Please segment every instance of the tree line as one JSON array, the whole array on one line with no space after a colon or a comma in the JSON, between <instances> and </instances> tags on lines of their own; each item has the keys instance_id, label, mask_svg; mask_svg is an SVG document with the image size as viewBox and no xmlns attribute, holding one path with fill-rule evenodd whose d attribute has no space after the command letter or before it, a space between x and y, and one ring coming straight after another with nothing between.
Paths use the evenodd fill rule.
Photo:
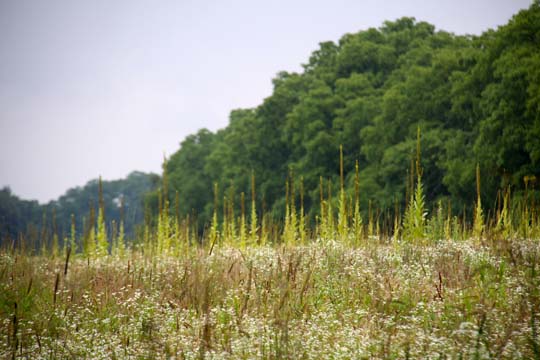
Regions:
<instances>
[{"instance_id":1,"label":"tree line","mask_svg":"<svg viewBox=\"0 0 540 360\"><path fill-rule=\"evenodd\" d=\"M201 232L209 224L218 207L226 207L229 214L239 214L245 204L255 204L257 212L284 220L288 205L301 199L307 223L313 225L320 213L321 193L337 209L342 185L349 200L359 194L359 208L366 219L375 211L403 212L412 194L416 168L417 132L420 128L421 168L427 210L443 202L455 214L473 214L477 196L477 166L482 179L480 198L488 216L501 201L501 192L539 198L536 181L540 176L540 2L536 0L528 9L520 11L505 25L477 36L461 36L435 29L433 25L407 17L385 22L382 26L344 35L338 42L324 42L311 54L300 73L280 72L273 80L273 92L257 108L232 110L228 127L215 132L203 129L185 138L176 152L165 162L161 188L159 175L134 172L123 180L103 182L103 209L109 230L113 219L118 225L123 218L126 235L134 237L136 224L155 225L165 203L169 205L169 213L179 217L189 216ZM15 239L22 233L31 238L51 239L55 233L62 239L70 232L72 213L79 236L94 228L98 207L98 180L93 180L81 188L70 189L59 199L44 205L20 199L7 188L0 190L0 239ZM340 146L342 150L343 181L340 177Z\"/></svg>"},{"instance_id":2,"label":"tree line","mask_svg":"<svg viewBox=\"0 0 540 360\"><path fill-rule=\"evenodd\" d=\"M285 183L292 173L302 180L305 193L303 200L308 217L314 222L319 211L320 181L324 180L326 192L337 194L339 190L339 146L343 146L345 189L350 198L355 192L355 162L359 165L360 208L367 215L370 208L387 209L404 208L410 194L417 130L421 129L422 167L427 209L433 208L439 200L449 205L454 213L472 212L476 197L476 166L482 175L481 197L487 213L496 206L499 191L510 188L517 197L528 185L530 197L540 172L540 3L536 1L526 10L520 11L505 25L477 36L467 35L462 36L435 29L433 25L408 17L386 22L380 27L345 35L337 42L324 42L311 54L301 73L280 72L273 80L273 93L255 108L231 111L229 126L214 133L205 129L187 137L163 166L168 183L166 196L170 205L176 197L180 200L171 211L196 215L201 228L210 221L214 207L233 201L239 208L242 191L249 200L252 173L256 180L258 209L282 218L286 208ZM147 196L147 203L157 212L159 194L155 192ZM217 197L213 191L215 183L219 188Z\"/></svg>"},{"instance_id":3,"label":"tree line","mask_svg":"<svg viewBox=\"0 0 540 360\"><path fill-rule=\"evenodd\" d=\"M19 240L19 236L24 236L26 244L37 246L50 246L56 236L61 247L66 238L71 237L71 228L73 223L78 238L83 238L95 228L100 207L99 194L99 180L95 179L88 182L82 187L71 188L63 195L57 199L41 205L36 201L22 200L7 187L0 189L0 244ZM134 236L137 225L144 222L145 212L143 199L145 194L155 189L160 179L158 175L134 171L124 179L108 181L102 181L102 190L101 194L104 219L108 226L109 232L113 231L111 224L115 223L117 228L122 221L126 235L130 237Z\"/></svg>"}]
</instances>

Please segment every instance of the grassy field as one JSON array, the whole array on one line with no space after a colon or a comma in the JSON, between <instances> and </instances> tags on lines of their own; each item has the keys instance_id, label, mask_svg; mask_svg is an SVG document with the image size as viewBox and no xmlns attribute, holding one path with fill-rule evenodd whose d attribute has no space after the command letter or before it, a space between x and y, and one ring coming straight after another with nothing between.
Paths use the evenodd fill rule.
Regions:
<instances>
[{"instance_id":1,"label":"grassy field","mask_svg":"<svg viewBox=\"0 0 540 360\"><path fill-rule=\"evenodd\" d=\"M36 243L26 247L23 238L0 250L0 358L79 359L151 359L156 358L197 359L358 359L455 358L459 359L540 358L539 316L540 312L540 214L535 198L523 197L512 201L509 190L500 194L496 212L484 217L480 196L480 174L477 167L477 197L472 218L453 216L450 206L446 210L440 201L428 219L417 155L417 181L410 180L410 197L402 218L398 210L388 222L370 215L363 221L359 208L358 169L356 175L354 199L346 196L341 165L341 188L337 200L323 194L321 179L320 209L315 226L308 226L303 208L303 184L295 190L291 174L287 182L285 219L274 223L257 211L255 200L255 180L252 176L252 202L248 213L243 192L239 216L232 201L224 204L222 218L218 218L217 191L212 221L201 237L188 216L185 220L172 216L167 198L163 196L154 226L146 226L138 241L125 242L122 223L111 231L107 231L100 183L100 205L96 220L79 239L73 224L70 238L64 238L62 249L55 234L36 251Z\"/></svg>"},{"instance_id":2,"label":"grassy field","mask_svg":"<svg viewBox=\"0 0 540 360\"><path fill-rule=\"evenodd\" d=\"M457 241L443 240L421 245L372 238L357 247L342 242L318 240L307 246L248 247L243 250L224 246L215 247L210 255L207 248L195 247L182 256L148 254L140 250L128 251L124 254L93 259L76 256L66 261L64 257L31 256L5 251L0 255L0 357L57 359L62 358L110 359L115 358L268 358L345 359L360 358L540 358L538 315L540 311L540 272L537 264L540 253L540 244L537 240Z\"/></svg>"}]
</instances>

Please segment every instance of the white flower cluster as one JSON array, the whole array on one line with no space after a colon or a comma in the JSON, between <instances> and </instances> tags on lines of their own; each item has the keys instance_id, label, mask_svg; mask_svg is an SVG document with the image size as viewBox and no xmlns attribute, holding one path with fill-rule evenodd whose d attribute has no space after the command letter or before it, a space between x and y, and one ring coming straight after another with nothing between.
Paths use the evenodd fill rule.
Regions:
<instances>
[{"instance_id":1,"label":"white flower cluster","mask_svg":"<svg viewBox=\"0 0 540 360\"><path fill-rule=\"evenodd\" d=\"M442 241L431 246L387 245L353 248L336 241L325 241L302 247L286 248L259 247L242 250L216 247L211 255L197 250L180 259L169 256L154 258L133 251L129 257L88 262L84 259L73 259L68 277L59 276L60 263L36 257L35 270L18 268L17 262L6 253L0 254L0 265L4 272L0 285L0 357L48 358L174 358L241 359L264 358L348 359L355 358L438 358L446 356L468 358L521 358L531 356L531 316L540 316L531 312L538 304L538 290L533 286L540 283L540 276L531 271L532 261L540 248L538 242L524 241L509 244L507 250L461 241ZM27 286L31 277L34 285Z\"/></svg>"}]
</instances>

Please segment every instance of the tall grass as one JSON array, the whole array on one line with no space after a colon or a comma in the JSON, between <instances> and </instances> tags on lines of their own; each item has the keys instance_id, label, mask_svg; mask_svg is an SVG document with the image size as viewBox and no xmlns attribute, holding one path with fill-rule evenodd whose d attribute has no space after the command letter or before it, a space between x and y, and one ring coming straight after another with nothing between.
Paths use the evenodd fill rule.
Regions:
<instances>
[{"instance_id":1,"label":"tall grass","mask_svg":"<svg viewBox=\"0 0 540 360\"><path fill-rule=\"evenodd\" d=\"M333 200L331 180L319 179L320 210L311 224L304 208L304 181L290 169L285 185L285 217L281 221L271 218L257 202L255 177L252 173L249 192L236 195L234 186L222 190L214 183L212 221L202 235L194 227L193 214L180 215L178 195L172 211L169 204L166 173L163 178L156 224L146 223L139 236L126 242L122 219L119 224L106 226L105 210L99 205L97 219L92 210L79 238L73 223L64 251L54 240L55 234L42 231L43 245L40 255L27 250L32 247L13 243L0 250L0 358L10 358L345 358L540 358L538 325L540 309L538 258L540 254L540 224L537 204L527 194L515 199L508 188L501 192L500 204L492 217L483 215L479 168L477 174L475 211L470 218L453 215L451 204L440 201L428 217L420 158L420 134L418 130L416 155L407 180L407 205L403 217L397 201L392 212L377 209L370 200L367 221L363 219L360 207L360 179L358 161L354 168L354 197L346 195L343 150L340 146L339 196Z\"/></svg>"}]
</instances>

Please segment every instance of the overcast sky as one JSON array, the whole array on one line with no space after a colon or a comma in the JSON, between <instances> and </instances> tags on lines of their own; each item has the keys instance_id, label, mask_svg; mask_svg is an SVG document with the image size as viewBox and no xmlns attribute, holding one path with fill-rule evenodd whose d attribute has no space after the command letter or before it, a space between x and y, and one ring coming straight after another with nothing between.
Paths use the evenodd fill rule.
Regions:
<instances>
[{"instance_id":1,"label":"overcast sky","mask_svg":"<svg viewBox=\"0 0 540 360\"><path fill-rule=\"evenodd\" d=\"M159 172L164 153L171 154L177 150L183 138L203 127L213 131L226 126L230 109L255 107L272 92L271 79L280 71L301 71L301 66L322 41L337 41L343 34L381 26L383 21L408 16L434 24L437 28L460 34L477 34L506 23L516 12L531 5L531 0L384 0L283 1L229 0L224 1L194 0L161 1L61 0L0 0L0 186L8 186L20 197L44 202L58 197L71 187L84 185L87 181L100 175L105 179L121 178L134 170Z\"/></svg>"}]
</instances>

